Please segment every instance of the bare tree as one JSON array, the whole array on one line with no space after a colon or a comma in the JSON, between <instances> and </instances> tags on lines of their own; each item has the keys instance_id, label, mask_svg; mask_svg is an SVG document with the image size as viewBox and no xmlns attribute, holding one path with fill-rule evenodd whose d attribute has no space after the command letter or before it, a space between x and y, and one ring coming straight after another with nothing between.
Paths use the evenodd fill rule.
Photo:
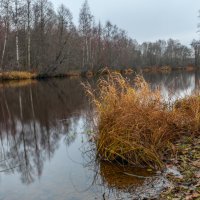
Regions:
<instances>
[{"instance_id":1,"label":"bare tree","mask_svg":"<svg viewBox=\"0 0 200 200\"><path fill-rule=\"evenodd\" d=\"M200 63L200 41L197 40L193 40L191 44L191 45L194 50L195 64L196 67L198 67Z\"/></svg>"},{"instance_id":2,"label":"bare tree","mask_svg":"<svg viewBox=\"0 0 200 200\"><path fill-rule=\"evenodd\" d=\"M31 0L26 0L27 6L27 49L28 57L27 55L28 65L28 69L32 68L31 67L31 29L30 25L31 21Z\"/></svg>"},{"instance_id":3,"label":"bare tree","mask_svg":"<svg viewBox=\"0 0 200 200\"><path fill-rule=\"evenodd\" d=\"M89 53L90 48L89 44L90 46L91 33L93 20L93 16L91 14L89 6L87 0L85 0L80 11L79 18L79 28L81 36L83 39L83 44L82 48L83 54L82 59L83 57L82 66L87 68L89 64L89 62L90 56L89 58L90 52Z\"/></svg>"},{"instance_id":4,"label":"bare tree","mask_svg":"<svg viewBox=\"0 0 200 200\"><path fill-rule=\"evenodd\" d=\"M14 0L13 16L13 19L15 27L15 41L16 45L15 43L16 47L16 62L18 69L20 65L19 60L19 0Z\"/></svg>"},{"instance_id":5,"label":"bare tree","mask_svg":"<svg viewBox=\"0 0 200 200\"><path fill-rule=\"evenodd\" d=\"M3 70L4 65L3 67L3 65L5 53L7 44L8 34L9 25L10 17L10 5L11 7L10 3L11 4L10 0L1 0L0 5L1 3L1 8L0 6L1 10L0 11L1 11L4 23L4 41L2 53L1 58L1 69Z\"/></svg>"},{"instance_id":6,"label":"bare tree","mask_svg":"<svg viewBox=\"0 0 200 200\"><path fill-rule=\"evenodd\" d=\"M87 0L85 0L80 10L78 28L73 24L72 15L69 9L62 5L55 11L50 0L0 0L0 65L1 69L5 68L12 69L17 66L19 68L28 70L35 69L39 74L52 75L62 74L71 70L77 70L82 71L93 70L97 71L105 67L109 67L115 69L121 69L133 67L158 67L168 65L172 67L182 67L192 63L197 66L200 62L200 46L198 41L193 41L191 46L193 50L181 44L178 40L170 39L166 41L160 40L153 42L145 42L139 45L137 41L129 37L125 30L121 29L117 26L108 21L103 25L99 22L97 25L94 18L91 13Z\"/></svg>"}]
</instances>

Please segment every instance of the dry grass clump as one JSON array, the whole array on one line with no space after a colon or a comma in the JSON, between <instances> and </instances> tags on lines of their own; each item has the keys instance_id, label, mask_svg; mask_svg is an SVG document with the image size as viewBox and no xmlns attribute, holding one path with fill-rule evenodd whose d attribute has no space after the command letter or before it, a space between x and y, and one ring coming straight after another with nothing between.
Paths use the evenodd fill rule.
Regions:
<instances>
[{"instance_id":1,"label":"dry grass clump","mask_svg":"<svg viewBox=\"0 0 200 200\"><path fill-rule=\"evenodd\" d=\"M129 75L133 73L133 70L130 68L124 70L124 74Z\"/></svg>"},{"instance_id":2,"label":"dry grass clump","mask_svg":"<svg viewBox=\"0 0 200 200\"><path fill-rule=\"evenodd\" d=\"M200 132L200 95L197 93L190 96L188 96L183 99L178 100L174 103L173 107L173 111L178 114L178 120L183 122L182 127L183 133L195 134L199 134Z\"/></svg>"},{"instance_id":3,"label":"dry grass clump","mask_svg":"<svg viewBox=\"0 0 200 200\"><path fill-rule=\"evenodd\" d=\"M134 87L127 80L117 73L110 73L106 79L102 78L98 81L97 96L90 86L86 87L88 93L91 96L97 111L98 121L98 132L96 138L97 151L100 159L112 161L122 161L131 165L156 167L160 168L163 167L163 160L173 152L173 142L179 138L183 134L199 129L199 98L197 99L189 98L182 101L177 101L174 105L170 105L166 102L164 100L159 89L152 91L149 86L141 76L137 76L134 81ZM192 105L196 105L195 109ZM189 108L185 105L190 105Z\"/></svg>"},{"instance_id":4,"label":"dry grass clump","mask_svg":"<svg viewBox=\"0 0 200 200\"><path fill-rule=\"evenodd\" d=\"M0 75L0 79L3 80L16 80L27 79L31 79L36 78L36 74L34 73L23 71L9 71L5 72L1 72Z\"/></svg>"}]
</instances>

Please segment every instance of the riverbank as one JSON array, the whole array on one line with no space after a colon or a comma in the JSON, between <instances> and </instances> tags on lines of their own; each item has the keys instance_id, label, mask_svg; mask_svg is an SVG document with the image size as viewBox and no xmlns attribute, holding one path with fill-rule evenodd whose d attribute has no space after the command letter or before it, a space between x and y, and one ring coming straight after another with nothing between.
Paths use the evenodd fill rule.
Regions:
<instances>
[{"instance_id":1,"label":"riverbank","mask_svg":"<svg viewBox=\"0 0 200 200\"><path fill-rule=\"evenodd\" d=\"M108 68L103 69L105 70L95 71L90 71L92 70L84 71L80 71L78 70L74 71L70 71L66 73L54 74L47 74L35 72L27 71L10 71L0 72L0 81L11 80L15 80L34 79L55 78L56 77L85 77L90 78L96 76L108 74L110 72L116 72L127 75L130 75L134 73L136 74L147 73L169 73L173 71L194 71L199 70L193 66L181 67L171 68L173 67L167 66L163 66L161 67L154 67L134 68L123 68L125 69L120 68L111 70L108 70Z\"/></svg>"},{"instance_id":2,"label":"riverbank","mask_svg":"<svg viewBox=\"0 0 200 200\"><path fill-rule=\"evenodd\" d=\"M15 80L20 80L37 79L53 78L58 77L79 77L83 75L79 72L71 72L64 74L54 74L56 75L48 74L41 74L36 72L22 71L7 71L3 72L0 72L0 81Z\"/></svg>"},{"instance_id":3,"label":"riverbank","mask_svg":"<svg viewBox=\"0 0 200 200\"><path fill-rule=\"evenodd\" d=\"M37 78L37 74L32 72L22 71L8 71L4 72L0 72L0 80L4 81L5 80L20 80L31 79L35 79Z\"/></svg>"},{"instance_id":4,"label":"riverbank","mask_svg":"<svg viewBox=\"0 0 200 200\"><path fill-rule=\"evenodd\" d=\"M97 151L97 158L102 161L107 161L114 164L119 164L123 166L131 166L152 168L164 175L171 182L170 186L166 191L162 193L159 199L170 200L200 200L200 106L200 96L198 92L192 94L183 98L180 98L172 102L163 99L160 89L152 90L142 77L137 76L134 81L134 88L129 81L119 74L111 73L107 78L100 77L98 87L93 90L89 84L85 86L87 92L91 98L94 106L97 112L98 121L94 138Z\"/></svg>"},{"instance_id":5,"label":"riverbank","mask_svg":"<svg viewBox=\"0 0 200 200\"><path fill-rule=\"evenodd\" d=\"M193 71L198 70L195 66L191 65L187 65L189 66L181 67L174 67L166 66L156 67L158 66L152 67L145 67L141 69L142 72L146 72L161 73L168 73L172 71L183 71L181 70L188 71Z\"/></svg>"},{"instance_id":6,"label":"riverbank","mask_svg":"<svg viewBox=\"0 0 200 200\"><path fill-rule=\"evenodd\" d=\"M188 96L182 99L177 99L174 103L164 99L160 90L158 89L152 90L147 82L140 76L136 76L133 87L131 83L119 73L110 73L106 78L102 77L99 79L97 87L94 89L89 85L85 86L87 92L90 96L97 113L98 119L96 140L97 152L99 159L114 162L119 162L123 164L128 164L134 166L151 167L157 169L161 169L165 167L165 160L173 157L176 150L174 143L184 136L191 136L199 135L200 127L200 97L198 93Z\"/></svg>"},{"instance_id":7,"label":"riverbank","mask_svg":"<svg viewBox=\"0 0 200 200\"><path fill-rule=\"evenodd\" d=\"M193 136L189 137L183 137L178 141L175 143L175 147L177 151L176 155L170 160L166 161L166 163L167 167L172 168L177 168L177 170L181 173L177 176L170 175L166 176L171 183L171 187L166 190L166 191L162 193L160 199L165 200L199 200L200 198L200 136Z\"/></svg>"}]
</instances>

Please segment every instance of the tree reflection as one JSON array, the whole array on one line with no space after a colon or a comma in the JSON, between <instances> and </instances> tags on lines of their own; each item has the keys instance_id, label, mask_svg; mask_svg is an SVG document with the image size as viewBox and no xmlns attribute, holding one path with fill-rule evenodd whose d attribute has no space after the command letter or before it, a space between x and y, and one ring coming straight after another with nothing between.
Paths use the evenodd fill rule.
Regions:
<instances>
[{"instance_id":1,"label":"tree reflection","mask_svg":"<svg viewBox=\"0 0 200 200\"><path fill-rule=\"evenodd\" d=\"M195 72L181 71L174 71L170 73L145 73L144 75L145 81L146 79L148 83L150 83L152 88L154 89L158 87L158 86L161 87L163 94L166 98L170 98L175 99L182 97L186 95L189 95L198 88L199 82L199 73Z\"/></svg>"},{"instance_id":2,"label":"tree reflection","mask_svg":"<svg viewBox=\"0 0 200 200\"><path fill-rule=\"evenodd\" d=\"M65 138L64 142L68 146L74 142L79 131L77 129L77 122L81 119L87 120L88 116L85 114L85 110L89 110L88 101L80 84L80 80L76 79L57 79L53 80L41 81L37 83L27 84L20 87L7 87L7 83L0 87L0 171L3 172L8 173L12 172L20 174L21 180L24 184L30 184L37 178L41 177L44 170L44 163L47 161L52 159L56 151L59 147L59 141ZM173 87L174 93L178 94L183 91L189 88L197 88L199 81L199 75L191 72L174 72L170 74L144 74L146 80L151 83L152 88L154 88L161 84L163 85L164 91L169 91ZM121 179L120 176L115 180L107 174L113 167L109 165L101 165L100 168L101 176L104 182L108 185L118 184L117 179ZM96 81L92 79L92 85L96 85ZM88 140L91 140L91 134L88 133ZM90 124L88 124L87 130L91 130ZM87 124L84 120L81 124ZM90 117L94 118L90 112Z\"/></svg>"},{"instance_id":3,"label":"tree reflection","mask_svg":"<svg viewBox=\"0 0 200 200\"><path fill-rule=\"evenodd\" d=\"M85 104L86 102L84 93L80 84L80 80L66 80L41 81L36 84L32 84L21 87L1 87L0 100L0 107L1 111L0 118L0 138L1 142L0 149L0 163L1 171L19 173L21 176L21 181L25 184L31 184L36 178L41 176L44 169L44 162L47 160L51 160L56 150L59 146L59 142L64 135L67 140L66 144L69 145L75 140L76 134L70 133L69 137L66 136L68 133L72 118L79 118L82 110L84 110Z\"/></svg>"}]
</instances>

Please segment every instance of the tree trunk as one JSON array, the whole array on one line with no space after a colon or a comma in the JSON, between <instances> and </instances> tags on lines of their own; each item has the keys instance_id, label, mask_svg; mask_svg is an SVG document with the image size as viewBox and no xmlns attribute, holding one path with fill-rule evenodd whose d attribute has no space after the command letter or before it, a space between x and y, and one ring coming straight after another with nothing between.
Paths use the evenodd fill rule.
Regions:
<instances>
[{"instance_id":1,"label":"tree trunk","mask_svg":"<svg viewBox=\"0 0 200 200\"><path fill-rule=\"evenodd\" d=\"M7 25L8 27L7 22L6 20L5 27L5 35L3 49L1 59L1 70L3 70L4 69L3 64L5 53L7 43L8 31Z\"/></svg>"},{"instance_id":2,"label":"tree trunk","mask_svg":"<svg viewBox=\"0 0 200 200\"><path fill-rule=\"evenodd\" d=\"M86 41L85 39L86 45L86 63L87 67L86 65L88 71L89 56L89 52L88 41L87 35L86 37Z\"/></svg>"},{"instance_id":3,"label":"tree trunk","mask_svg":"<svg viewBox=\"0 0 200 200\"><path fill-rule=\"evenodd\" d=\"M16 39L16 58L17 66L19 69L19 43L18 28L18 0L15 0L15 22L16 36L15 35Z\"/></svg>"},{"instance_id":4,"label":"tree trunk","mask_svg":"<svg viewBox=\"0 0 200 200\"><path fill-rule=\"evenodd\" d=\"M85 45L83 45L83 51L82 64L82 69L84 69L85 65Z\"/></svg>"},{"instance_id":5,"label":"tree trunk","mask_svg":"<svg viewBox=\"0 0 200 200\"><path fill-rule=\"evenodd\" d=\"M17 66L19 69L19 43L18 30L16 33L16 56Z\"/></svg>"},{"instance_id":6,"label":"tree trunk","mask_svg":"<svg viewBox=\"0 0 200 200\"><path fill-rule=\"evenodd\" d=\"M28 34L27 32L28 38L27 50L28 52L28 68L30 71L31 67L31 39L30 24L30 2L31 4L30 0L27 1L28 7L28 17L27 15L28 19Z\"/></svg>"}]
</instances>

